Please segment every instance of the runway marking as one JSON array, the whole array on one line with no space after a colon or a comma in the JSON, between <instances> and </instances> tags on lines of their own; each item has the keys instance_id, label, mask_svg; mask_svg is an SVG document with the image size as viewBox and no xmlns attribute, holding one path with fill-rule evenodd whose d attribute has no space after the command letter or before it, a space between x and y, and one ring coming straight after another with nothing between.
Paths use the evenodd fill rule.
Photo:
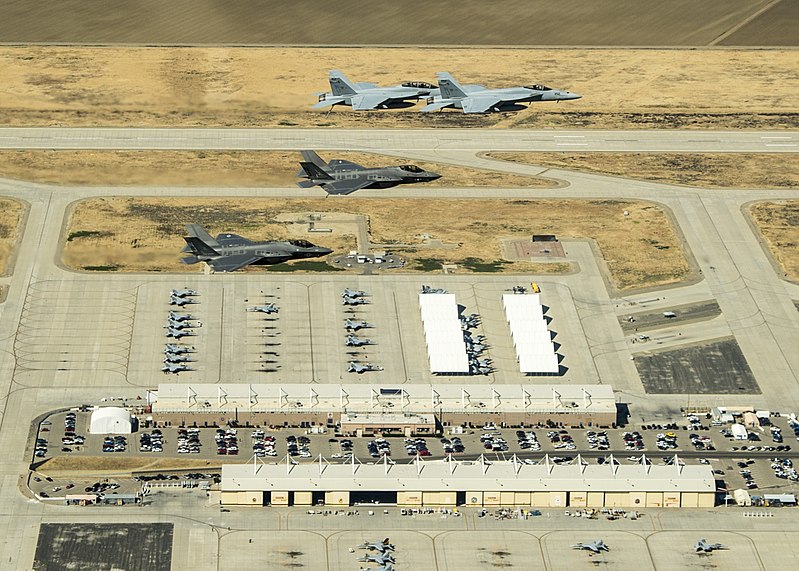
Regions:
<instances>
[{"instance_id":1,"label":"runway marking","mask_svg":"<svg viewBox=\"0 0 799 571\"><path fill-rule=\"evenodd\" d=\"M762 136L759 138L764 139L791 139L794 137L790 136Z\"/></svg>"},{"instance_id":2,"label":"runway marking","mask_svg":"<svg viewBox=\"0 0 799 571\"><path fill-rule=\"evenodd\" d=\"M579 135L553 135L554 138L585 138L585 136Z\"/></svg>"},{"instance_id":3,"label":"runway marking","mask_svg":"<svg viewBox=\"0 0 799 571\"><path fill-rule=\"evenodd\" d=\"M559 142L555 144L558 146L588 146L588 143L578 143L562 142L564 143Z\"/></svg>"},{"instance_id":4,"label":"runway marking","mask_svg":"<svg viewBox=\"0 0 799 571\"><path fill-rule=\"evenodd\" d=\"M765 146L770 147L795 147L798 145L794 143L785 143L781 144L777 143L765 143Z\"/></svg>"}]
</instances>

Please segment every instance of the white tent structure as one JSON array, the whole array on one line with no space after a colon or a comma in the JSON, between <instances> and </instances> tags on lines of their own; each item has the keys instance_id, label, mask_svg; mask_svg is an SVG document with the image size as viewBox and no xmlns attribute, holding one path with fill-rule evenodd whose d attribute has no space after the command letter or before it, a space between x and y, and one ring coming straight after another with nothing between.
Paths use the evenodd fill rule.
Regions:
<instances>
[{"instance_id":1,"label":"white tent structure","mask_svg":"<svg viewBox=\"0 0 799 571\"><path fill-rule=\"evenodd\" d=\"M94 409L91 415L89 433L94 434L130 434L132 431L132 426L131 415L126 409L118 407L103 407Z\"/></svg>"},{"instance_id":2,"label":"white tent structure","mask_svg":"<svg viewBox=\"0 0 799 571\"><path fill-rule=\"evenodd\" d=\"M557 374L559 370L559 363L543 313L543 309L540 302L540 294L503 294L503 304L509 325L521 372L531 374Z\"/></svg>"},{"instance_id":3,"label":"white tent structure","mask_svg":"<svg viewBox=\"0 0 799 571\"><path fill-rule=\"evenodd\" d=\"M433 373L469 373L469 363L456 301L454 294L443 294L421 293L419 297L419 301L431 371Z\"/></svg>"}]
</instances>

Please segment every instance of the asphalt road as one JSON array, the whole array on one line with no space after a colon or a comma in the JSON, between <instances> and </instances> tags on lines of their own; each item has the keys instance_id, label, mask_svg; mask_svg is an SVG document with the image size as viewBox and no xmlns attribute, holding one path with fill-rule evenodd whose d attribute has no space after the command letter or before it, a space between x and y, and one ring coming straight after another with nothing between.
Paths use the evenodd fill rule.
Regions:
<instances>
[{"instance_id":1,"label":"asphalt road","mask_svg":"<svg viewBox=\"0 0 799 571\"><path fill-rule=\"evenodd\" d=\"M1 128L0 133L0 149L76 149L239 150L294 150L298 149L396 151L413 149L420 151L489 151L682 152L782 153L799 151L799 134L791 131L706 131L672 130L595 131L591 130L563 131L516 129L397 129L389 130L367 129L243 129L187 128Z\"/></svg>"}]
</instances>

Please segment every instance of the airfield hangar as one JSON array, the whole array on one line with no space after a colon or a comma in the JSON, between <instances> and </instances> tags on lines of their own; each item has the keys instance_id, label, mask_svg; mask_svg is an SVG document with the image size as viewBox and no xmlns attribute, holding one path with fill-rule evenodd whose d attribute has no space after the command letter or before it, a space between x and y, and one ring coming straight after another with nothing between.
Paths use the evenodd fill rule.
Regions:
<instances>
[{"instance_id":1,"label":"airfield hangar","mask_svg":"<svg viewBox=\"0 0 799 571\"><path fill-rule=\"evenodd\" d=\"M618 416L612 387L605 385L459 385L402 384L395 386L375 385L337 384L160 384L157 391L149 391L148 398L153 421L200 426L224 425L232 422L269 427L321 427L338 430L344 435L433 435L455 426L483 426L489 423L510 426L529 426L538 425L611 427Z\"/></svg>"},{"instance_id":2,"label":"airfield hangar","mask_svg":"<svg viewBox=\"0 0 799 571\"><path fill-rule=\"evenodd\" d=\"M354 460L345 464L330 464L320 457L313 463L293 464L289 458L279 464L250 463L223 466L220 499L222 505L283 506L343 506L380 503L409 507L441 506L528 507L622 508L681 507L713 507L715 500L715 480L710 468L702 465L682 465L677 458L672 465L651 465L644 459L640 465L619 465L611 461L604 465L589 464L580 457L573 464L555 464L546 457L539 464L526 464L514 457L507 461L488 461L482 456L476 461L424 461L420 458L407 464L392 463L387 460L373 464L361 464Z\"/></svg>"}]
</instances>

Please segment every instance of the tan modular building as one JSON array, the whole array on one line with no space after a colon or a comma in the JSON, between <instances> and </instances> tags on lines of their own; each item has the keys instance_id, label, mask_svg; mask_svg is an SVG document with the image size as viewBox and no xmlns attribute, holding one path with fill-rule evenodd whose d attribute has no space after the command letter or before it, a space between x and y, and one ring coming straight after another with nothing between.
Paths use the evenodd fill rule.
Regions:
<instances>
[{"instance_id":1,"label":"tan modular building","mask_svg":"<svg viewBox=\"0 0 799 571\"><path fill-rule=\"evenodd\" d=\"M639 465L587 464L579 456L575 464L562 465L550 463L548 457L536 465L525 464L514 457L510 461L488 462L482 457L475 461L424 461L419 459L407 464L390 463L387 459L378 464L329 464L321 457L313 463L293 464L289 461L277 464L246 464L224 465L222 469L221 503L231 505L326 505L343 506L380 503L407 506L562 507L609 507L632 508L657 507L712 507L715 502L715 480L711 468L703 465Z\"/></svg>"},{"instance_id":2,"label":"tan modular building","mask_svg":"<svg viewBox=\"0 0 799 571\"><path fill-rule=\"evenodd\" d=\"M607 385L462 385L406 384L396 385L314 384L160 384L158 390L147 393L153 420L202 425L223 424L232 420L266 426L336 426L346 417L369 415L374 418L382 414L432 416L438 427L465 425L481 426L486 423L516 425L552 422L566 426L611 426L616 420L616 401L612 388Z\"/></svg>"},{"instance_id":3,"label":"tan modular building","mask_svg":"<svg viewBox=\"0 0 799 571\"><path fill-rule=\"evenodd\" d=\"M430 414L423 415L410 413L406 414L386 413L379 412L375 413L342 413L340 419L340 430L343 435L350 436L400 435L408 437L415 435L431 435L436 433L436 424L434 416Z\"/></svg>"}]
</instances>

